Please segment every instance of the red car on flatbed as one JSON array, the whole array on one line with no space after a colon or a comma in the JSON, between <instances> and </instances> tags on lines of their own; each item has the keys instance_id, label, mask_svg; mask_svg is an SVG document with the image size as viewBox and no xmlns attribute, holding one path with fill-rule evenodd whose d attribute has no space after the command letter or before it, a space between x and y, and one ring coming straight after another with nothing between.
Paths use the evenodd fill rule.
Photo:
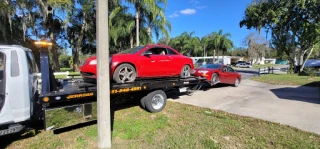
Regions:
<instances>
[{"instance_id":1,"label":"red car on flatbed","mask_svg":"<svg viewBox=\"0 0 320 149\"><path fill-rule=\"evenodd\" d=\"M229 66L220 64L206 64L199 67L200 68L195 68L192 73L193 76L196 76L206 78L211 85L214 85L220 83L227 84L231 84L235 86L236 87L240 84L241 80L241 75Z\"/></svg>"},{"instance_id":2,"label":"red car on flatbed","mask_svg":"<svg viewBox=\"0 0 320 149\"><path fill-rule=\"evenodd\" d=\"M191 72L194 68L193 62L191 58L183 55L174 49L170 47L165 45L155 44L150 44L145 46L139 46L125 50L117 54L113 54L110 58L110 72L113 80L117 83L121 83L132 82L136 80L136 78L146 78L169 77L180 77L185 78L191 76ZM96 55L88 58L82 63L80 68L80 72L84 80L92 79L94 80L97 78L96 65L97 64Z\"/></svg>"}]
</instances>

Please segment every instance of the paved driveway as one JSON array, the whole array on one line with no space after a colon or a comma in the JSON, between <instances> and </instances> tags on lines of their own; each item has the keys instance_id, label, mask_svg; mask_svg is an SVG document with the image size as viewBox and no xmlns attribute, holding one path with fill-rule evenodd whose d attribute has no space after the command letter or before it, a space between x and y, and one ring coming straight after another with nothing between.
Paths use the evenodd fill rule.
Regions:
<instances>
[{"instance_id":1,"label":"paved driveway","mask_svg":"<svg viewBox=\"0 0 320 149\"><path fill-rule=\"evenodd\" d=\"M237 88L229 86L215 87L205 91L197 91L191 96L184 95L179 97L178 99L170 99L174 101L194 105L228 112L245 116L249 116L275 122L292 126L308 131L314 132L320 134L320 92L319 88L288 86L272 85L249 80L243 80L241 84Z\"/></svg>"}]
</instances>

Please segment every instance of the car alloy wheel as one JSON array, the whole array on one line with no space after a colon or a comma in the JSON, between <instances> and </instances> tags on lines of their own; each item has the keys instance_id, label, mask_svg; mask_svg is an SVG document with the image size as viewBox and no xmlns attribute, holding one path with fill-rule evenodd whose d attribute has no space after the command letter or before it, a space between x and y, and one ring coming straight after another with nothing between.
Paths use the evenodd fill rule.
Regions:
<instances>
[{"instance_id":1,"label":"car alloy wheel","mask_svg":"<svg viewBox=\"0 0 320 149\"><path fill-rule=\"evenodd\" d=\"M113 76L113 80L117 83L123 83L130 82L134 82L136 78L136 72L135 67L130 64L128 64L124 63L126 64L122 64L117 67L114 72Z\"/></svg>"},{"instance_id":2,"label":"car alloy wheel","mask_svg":"<svg viewBox=\"0 0 320 149\"><path fill-rule=\"evenodd\" d=\"M234 85L236 88L239 84L239 78L237 78Z\"/></svg>"},{"instance_id":3,"label":"car alloy wheel","mask_svg":"<svg viewBox=\"0 0 320 149\"><path fill-rule=\"evenodd\" d=\"M181 77L186 78L186 77L190 77L192 75L190 73L191 69L189 65L186 65L182 68Z\"/></svg>"},{"instance_id":4,"label":"car alloy wheel","mask_svg":"<svg viewBox=\"0 0 320 149\"><path fill-rule=\"evenodd\" d=\"M215 72L212 76L211 80L211 84L214 85L218 83L219 83L219 77Z\"/></svg>"},{"instance_id":5,"label":"car alloy wheel","mask_svg":"<svg viewBox=\"0 0 320 149\"><path fill-rule=\"evenodd\" d=\"M135 71L131 69L133 68L126 67L122 67L124 68L120 69L119 74L119 78L123 83L126 82L131 82L135 80L135 79L134 75Z\"/></svg>"}]
</instances>

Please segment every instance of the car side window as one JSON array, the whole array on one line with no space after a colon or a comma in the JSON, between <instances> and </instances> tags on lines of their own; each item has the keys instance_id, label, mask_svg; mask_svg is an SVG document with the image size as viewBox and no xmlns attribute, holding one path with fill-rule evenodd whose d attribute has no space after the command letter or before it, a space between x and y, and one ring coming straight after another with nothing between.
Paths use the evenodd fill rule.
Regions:
<instances>
[{"instance_id":1,"label":"car side window","mask_svg":"<svg viewBox=\"0 0 320 149\"><path fill-rule=\"evenodd\" d=\"M177 53L172 50L168 48L167 47L168 55L177 55Z\"/></svg>"},{"instance_id":2,"label":"car side window","mask_svg":"<svg viewBox=\"0 0 320 149\"><path fill-rule=\"evenodd\" d=\"M150 52L154 55L167 55L168 54L166 50L166 48L162 48L156 47L157 48L152 48L147 50L146 52Z\"/></svg>"},{"instance_id":3,"label":"car side window","mask_svg":"<svg viewBox=\"0 0 320 149\"><path fill-rule=\"evenodd\" d=\"M228 70L226 66L225 65L222 69L223 72L227 72Z\"/></svg>"},{"instance_id":4,"label":"car side window","mask_svg":"<svg viewBox=\"0 0 320 149\"><path fill-rule=\"evenodd\" d=\"M233 69L230 67L228 67L228 72L235 72L234 69Z\"/></svg>"}]
</instances>

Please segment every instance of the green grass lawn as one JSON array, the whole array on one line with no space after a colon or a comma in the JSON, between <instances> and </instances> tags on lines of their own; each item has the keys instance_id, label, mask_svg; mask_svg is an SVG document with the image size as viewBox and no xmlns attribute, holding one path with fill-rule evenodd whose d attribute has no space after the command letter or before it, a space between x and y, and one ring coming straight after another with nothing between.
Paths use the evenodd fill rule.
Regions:
<instances>
[{"instance_id":1,"label":"green grass lawn","mask_svg":"<svg viewBox=\"0 0 320 149\"><path fill-rule=\"evenodd\" d=\"M266 83L282 85L296 85L301 86L303 85L316 87L320 87L320 77L301 76L299 76L296 74L268 74L264 75L260 75L260 77L256 77L250 78L253 80L262 82Z\"/></svg>"},{"instance_id":2,"label":"green grass lawn","mask_svg":"<svg viewBox=\"0 0 320 149\"><path fill-rule=\"evenodd\" d=\"M316 134L302 131L298 129L291 127L248 117L245 117L218 111L168 101L166 108L161 113L149 113L136 106L117 111L114 113L114 124L112 136L112 148L157 148L161 149L166 148L296 148L303 149L320 148L320 136ZM36 135L33 130L20 137L9 137L1 138L0 143L0 149L4 144L8 148L12 149L19 148L29 149L36 148L56 148L85 149L97 148L97 124L58 134L53 134L51 131L41 132Z\"/></svg>"}]
</instances>

